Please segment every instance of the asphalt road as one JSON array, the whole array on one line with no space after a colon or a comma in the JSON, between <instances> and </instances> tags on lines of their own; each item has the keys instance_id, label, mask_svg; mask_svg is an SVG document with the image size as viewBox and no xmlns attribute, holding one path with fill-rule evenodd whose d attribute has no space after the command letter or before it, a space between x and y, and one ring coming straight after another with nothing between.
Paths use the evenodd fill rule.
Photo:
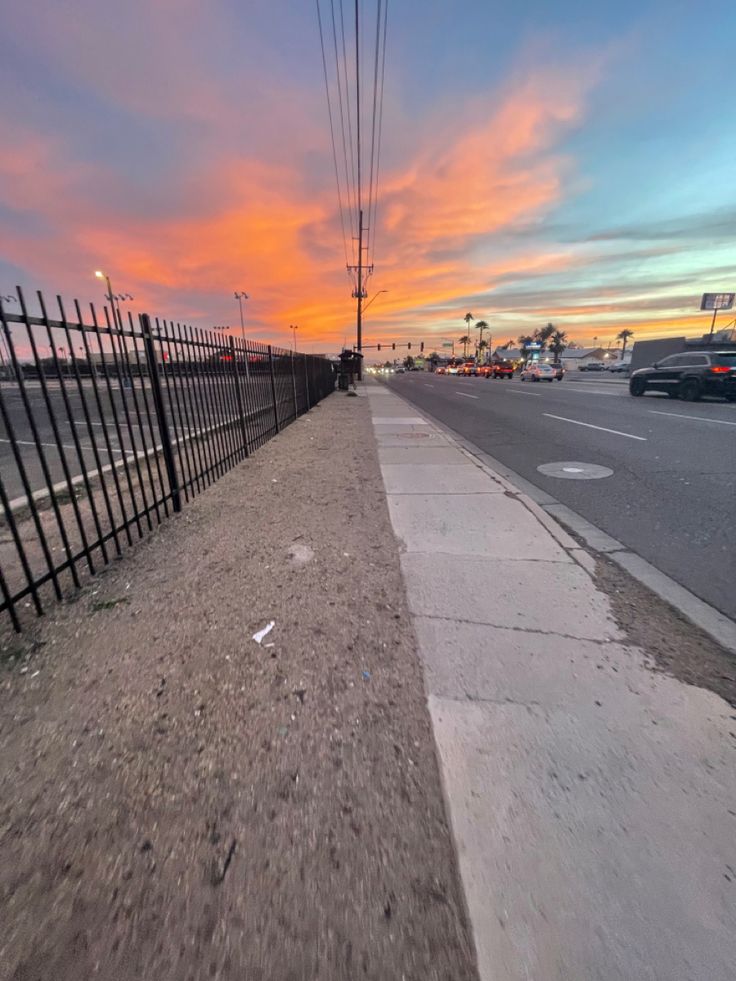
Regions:
<instances>
[{"instance_id":1,"label":"asphalt road","mask_svg":"<svg viewBox=\"0 0 736 981\"><path fill-rule=\"evenodd\" d=\"M139 423L131 389L122 390L118 382L112 383L109 393L103 381L99 383L102 415L98 412L91 383L84 381L84 393L91 419L91 427L102 464L115 463L134 453L149 450L161 441L149 385L146 390L151 418L150 428L139 379L136 379L136 392L142 427ZM182 392L186 382L177 382L179 409L172 389L173 408L169 403L168 391L163 392L172 438L186 438L198 433L210 431L226 418L233 418L232 408L216 387L195 386L185 413ZM79 393L73 383L68 385L67 392L82 453L81 463L73 440L72 427L58 383L50 383L50 400L71 477L96 468L90 430L87 426ZM19 447L32 491L47 486L25 408L17 384L5 384L1 392ZM52 482L64 481L64 473L53 429L44 397L39 383L27 383L27 393ZM24 495L23 485L15 463L8 433L0 418L0 471L10 500ZM257 412L246 409L256 428L271 423L272 411L270 406ZM282 400L284 416L293 409L289 392ZM270 387L267 392L258 390L258 400L264 404L271 398ZM109 441L109 452L103 435L106 429ZM127 426L126 407L132 428ZM119 432L115 422L115 414L119 420ZM191 408L196 401L197 415Z\"/></svg>"},{"instance_id":2,"label":"asphalt road","mask_svg":"<svg viewBox=\"0 0 736 981\"><path fill-rule=\"evenodd\" d=\"M414 372L390 377L389 387L529 481L593 523L726 615L736 619L736 405L712 401L685 404L654 393L634 400L625 385L589 378L550 384L441 376ZM614 473L599 480L543 475L537 468L549 463L593 464L608 468Z\"/></svg>"}]
</instances>

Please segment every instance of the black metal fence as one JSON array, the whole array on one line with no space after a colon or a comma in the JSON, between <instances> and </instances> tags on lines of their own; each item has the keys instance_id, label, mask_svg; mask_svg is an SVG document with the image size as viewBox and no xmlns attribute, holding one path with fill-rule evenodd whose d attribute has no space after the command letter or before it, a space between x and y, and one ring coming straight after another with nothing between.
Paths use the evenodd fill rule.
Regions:
<instances>
[{"instance_id":1,"label":"black metal fence","mask_svg":"<svg viewBox=\"0 0 736 981\"><path fill-rule=\"evenodd\" d=\"M49 596L60 598L140 538L333 390L334 378L330 361L142 315L124 320L119 310L90 306L87 321L77 300L71 314L57 296L58 317L51 319L41 292L37 294L40 315L30 315L21 289L17 289L21 313L9 313L0 302L0 496L5 521L0 536L0 614L7 614L18 631L27 607L41 615Z\"/></svg>"}]
</instances>

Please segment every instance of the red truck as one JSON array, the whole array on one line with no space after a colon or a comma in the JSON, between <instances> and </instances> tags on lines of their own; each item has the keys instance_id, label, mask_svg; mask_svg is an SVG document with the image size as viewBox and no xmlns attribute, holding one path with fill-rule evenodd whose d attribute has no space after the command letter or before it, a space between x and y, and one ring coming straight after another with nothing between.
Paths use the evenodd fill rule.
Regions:
<instances>
[{"instance_id":1,"label":"red truck","mask_svg":"<svg viewBox=\"0 0 736 981\"><path fill-rule=\"evenodd\" d=\"M490 366L490 370L486 377L500 378L507 379L511 379L514 372L514 367L512 362L507 360L501 360L495 362Z\"/></svg>"}]
</instances>

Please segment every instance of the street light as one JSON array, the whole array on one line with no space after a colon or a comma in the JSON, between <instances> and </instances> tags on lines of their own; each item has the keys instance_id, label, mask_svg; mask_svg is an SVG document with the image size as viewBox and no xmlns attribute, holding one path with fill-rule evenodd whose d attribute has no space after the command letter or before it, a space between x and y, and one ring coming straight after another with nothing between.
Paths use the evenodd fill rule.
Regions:
<instances>
[{"instance_id":1,"label":"street light","mask_svg":"<svg viewBox=\"0 0 736 981\"><path fill-rule=\"evenodd\" d=\"M107 287L107 293L105 298L109 300L112 310L114 326L122 330L122 318L118 309L116 314L115 300L116 298L112 290L109 276L101 270L97 270L94 274L96 278L106 281Z\"/></svg>"},{"instance_id":2,"label":"street light","mask_svg":"<svg viewBox=\"0 0 736 981\"><path fill-rule=\"evenodd\" d=\"M289 324L289 326L292 332L292 348L294 353L296 353L296 345L295 341L296 335L296 330L299 330L298 325Z\"/></svg>"},{"instance_id":3,"label":"street light","mask_svg":"<svg viewBox=\"0 0 736 981\"><path fill-rule=\"evenodd\" d=\"M362 309L362 312L365 313L365 311L370 305L380 294L390 292L386 289L378 291L369 301Z\"/></svg>"},{"instance_id":4,"label":"street light","mask_svg":"<svg viewBox=\"0 0 736 981\"><path fill-rule=\"evenodd\" d=\"M242 339L245 344L246 338L244 326L244 318L242 302L244 300L248 300L249 298L248 294L244 291L235 291L234 296L238 301L239 305Z\"/></svg>"}]
</instances>

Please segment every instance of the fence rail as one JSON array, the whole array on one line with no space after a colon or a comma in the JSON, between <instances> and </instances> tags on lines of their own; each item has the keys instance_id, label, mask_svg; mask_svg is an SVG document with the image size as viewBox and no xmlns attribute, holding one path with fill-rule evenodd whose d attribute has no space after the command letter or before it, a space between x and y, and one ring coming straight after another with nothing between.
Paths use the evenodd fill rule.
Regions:
<instances>
[{"instance_id":1,"label":"fence rail","mask_svg":"<svg viewBox=\"0 0 736 981\"><path fill-rule=\"evenodd\" d=\"M137 541L335 388L330 361L144 315L124 321L118 310L91 306L86 320L77 300L71 317L57 295L58 317L50 318L42 293L36 294L41 315L30 315L22 290L17 290L21 313L9 313L0 302L0 496L4 520L0 542L0 611L20 631L26 607L41 615L50 597L60 598Z\"/></svg>"}]
</instances>

